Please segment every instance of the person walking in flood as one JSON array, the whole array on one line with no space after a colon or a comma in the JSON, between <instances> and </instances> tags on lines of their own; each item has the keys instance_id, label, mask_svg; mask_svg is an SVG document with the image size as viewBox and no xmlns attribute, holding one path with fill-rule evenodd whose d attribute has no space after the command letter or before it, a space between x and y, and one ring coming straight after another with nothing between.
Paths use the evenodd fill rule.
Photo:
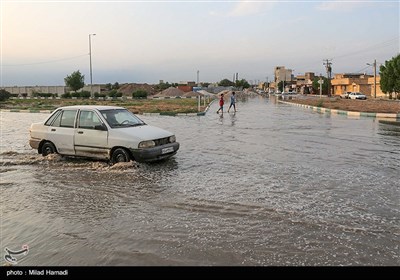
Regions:
<instances>
[{"instance_id":1,"label":"person walking in flood","mask_svg":"<svg viewBox=\"0 0 400 280\"><path fill-rule=\"evenodd\" d=\"M224 97L222 93L221 92L219 103L220 108L219 108L217 112L218 114L221 109L221 111L222 115L223 113L224 98Z\"/></svg>"},{"instance_id":2,"label":"person walking in flood","mask_svg":"<svg viewBox=\"0 0 400 280\"><path fill-rule=\"evenodd\" d=\"M236 101L235 96L235 92L233 91L230 98L230 105L228 109L228 114L230 109L233 105L234 111L235 113L236 111L236 107L235 105Z\"/></svg>"}]
</instances>

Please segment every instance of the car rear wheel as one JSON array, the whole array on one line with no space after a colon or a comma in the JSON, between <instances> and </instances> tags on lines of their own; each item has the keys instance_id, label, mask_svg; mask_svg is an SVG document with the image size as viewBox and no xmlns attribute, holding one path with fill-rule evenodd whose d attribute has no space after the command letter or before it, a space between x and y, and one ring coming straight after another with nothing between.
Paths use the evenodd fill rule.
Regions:
<instances>
[{"instance_id":1,"label":"car rear wheel","mask_svg":"<svg viewBox=\"0 0 400 280\"><path fill-rule=\"evenodd\" d=\"M49 142L45 142L42 147L42 155L45 156L49 155L50 154L56 153L56 149L53 143Z\"/></svg>"},{"instance_id":2,"label":"car rear wheel","mask_svg":"<svg viewBox=\"0 0 400 280\"><path fill-rule=\"evenodd\" d=\"M127 150L122 148L117 148L112 154L111 160L112 164L114 164L120 162L129 162L131 159L129 154Z\"/></svg>"}]
</instances>

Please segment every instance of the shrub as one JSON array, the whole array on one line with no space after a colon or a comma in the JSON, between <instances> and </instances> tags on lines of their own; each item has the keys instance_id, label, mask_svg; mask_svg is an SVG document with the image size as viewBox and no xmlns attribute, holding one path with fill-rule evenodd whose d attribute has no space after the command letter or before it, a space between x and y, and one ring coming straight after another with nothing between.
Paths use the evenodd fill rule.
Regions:
<instances>
[{"instance_id":1,"label":"shrub","mask_svg":"<svg viewBox=\"0 0 400 280\"><path fill-rule=\"evenodd\" d=\"M136 99L145 98L147 98L148 94L147 91L143 90L137 90L132 93L132 97Z\"/></svg>"},{"instance_id":2,"label":"shrub","mask_svg":"<svg viewBox=\"0 0 400 280\"><path fill-rule=\"evenodd\" d=\"M79 97L79 93L77 92L73 92L69 94L72 96L71 97L79 98L77 97Z\"/></svg>"},{"instance_id":3,"label":"shrub","mask_svg":"<svg viewBox=\"0 0 400 280\"><path fill-rule=\"evenodd\" d=\"M97 99L105 99L106 95L106 94L96 92L95 94L94 92L94 97Z\"/></svg>"},{"instance_id":4,"label":"shrub","mask_svg":"<svg viewBox=\"0 0 400 280\"><path fill-rule=\"evenodd\" d=\"M34 91L33 91L31 95L31 97L39 97L40 96L40 92Z\"/></svg>"},{"instance_id":5,"label":"shrub","mask_svg":"<svg viewBox=\"0 0 400 280\"><path fill-rule=\"evenodd\" d=\"M118 97L122 97L122 92L119 92L115 89L111 90L108 94L108 96L114 98Z\"/></svg>"},{"instance_id":6,"label":"shrub","mask_svg":"<svg viewBox=\"0 0 400 280\"><path fill-rule=\"evenodd\" d=\"M82 98L83 98L87 99L91 97L91 93L88 91L81 91L79 96Z\"/></svg>"},{"instance_id":7,"label":"shrub","mask_svg":"<svg viewBox=\"0 0 400 280\"><path fill-rule=\"evenodd\" d=\"M70 99L72 97L70 93L65 93L61 95L61 99L62 98Z\"/></svg>"},{"instance_id":8,"label":"shrub","mask_svg":"<svg viewBox=\"0 0 400 280\"><path fill-rule=\"evenodd\" d=\"M0 101L3 101L10 98L11 94L7 91L3 89L1 89L0 92Z\"/></svg>"}]
</instances>

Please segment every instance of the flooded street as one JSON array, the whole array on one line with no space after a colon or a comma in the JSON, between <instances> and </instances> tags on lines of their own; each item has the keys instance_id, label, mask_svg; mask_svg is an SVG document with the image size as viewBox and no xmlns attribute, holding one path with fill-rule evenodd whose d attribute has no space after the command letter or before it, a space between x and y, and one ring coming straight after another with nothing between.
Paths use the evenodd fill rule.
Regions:
<instances>
[{"instance_id":1,"label":"flooded street","mask_svg":"<svg viewBox=\"0 0 400 280\"><path fill-rule=\"evenodd\" d=\"M29 253L18 261L18 265L64 266L89 265L126 266L147 265L233 265L280 266L327 265L400 266L400 127L381 123L373 118L349 118L339 115L322 114L298 107L277 103L272 99L256 97L237 100L238 113L215 114L219 106L214 102L205 116L138 116L147 123L174 132L181 146L177 154L169 160L153 164L121 163L110 167L107 162L68 158L52 155L44 158L28 146L30 123L45 120L46 114L0 112L1 138L0 172L1 200L1 253L6 248L18 250L26 243L29 247Z\"/></svg>"}]
</instances>

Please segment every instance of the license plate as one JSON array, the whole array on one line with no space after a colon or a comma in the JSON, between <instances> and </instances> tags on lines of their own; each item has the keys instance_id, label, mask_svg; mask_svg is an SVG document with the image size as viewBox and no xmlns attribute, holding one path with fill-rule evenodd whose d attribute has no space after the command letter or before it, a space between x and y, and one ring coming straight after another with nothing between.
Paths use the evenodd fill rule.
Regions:
<instances>
[{"instance_id":1,"label":"license plate","mask_svg":"<svg viewBox=\"0 0 400 280\"><path fill-rule=\"evenodd\" d=\"M167 147L169 148L164 148L161 150L162 154L164 154L169 153L174 151L174 148L172 147Z\"/></svg>"}]
</instances>

